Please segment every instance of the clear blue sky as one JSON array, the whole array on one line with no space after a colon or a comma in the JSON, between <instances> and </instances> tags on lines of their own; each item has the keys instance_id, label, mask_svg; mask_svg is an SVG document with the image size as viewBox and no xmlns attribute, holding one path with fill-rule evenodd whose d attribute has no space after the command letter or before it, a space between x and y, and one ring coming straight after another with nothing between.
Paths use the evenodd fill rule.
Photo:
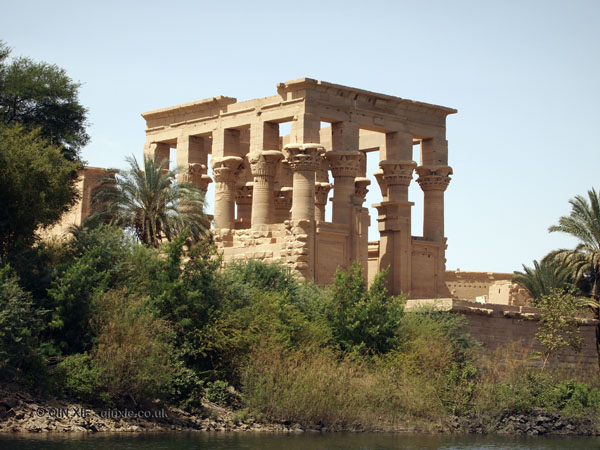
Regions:
<instances>
[{"instance_id":1,"label":"clear blue sky","mask_svg":"<svg viewBox=\"0 0 600 450\"><path fill-rule=\"evenodd\" d=\"M556 248L573 246L575 241L546 230L570 210L567 200L600 184L600 1L329 1L278 2L126 1L51 1L4 0L0 9L0 38L13 48L13 53L57 64L82 85L80 100L89 110L91 142L82 153L92 166L123 167L126 154L141 156L144 139L143 111L218 95L234 96L240 100L274 95L277 82L308 77L456 108L460 112L448 118L449 160L455 174L446 194L447 268L488 271L513 271ZM413 211L413 234L421 234L422 195L417 187L411 190L412 200L418 203ZM376 202L378 187L374 182L368 202Z\"/></svg>"}]
</instances>

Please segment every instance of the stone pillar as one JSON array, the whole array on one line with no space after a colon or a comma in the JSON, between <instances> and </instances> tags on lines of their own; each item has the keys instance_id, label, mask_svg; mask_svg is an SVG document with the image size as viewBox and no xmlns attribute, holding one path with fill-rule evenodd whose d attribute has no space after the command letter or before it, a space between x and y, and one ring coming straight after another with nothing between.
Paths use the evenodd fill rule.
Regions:
<instances>
[{"instance_id":1,"label":"stone pillar","mask_svg":"<svg viewBox=\"0 0 600 450\"><path fill-rule=\"evenodd\" d=\"M252 200L253 182L247 182L236 186L236 198L235 196L237 207L237 220L243 223L242 228L248 228L251 222Z\"/></svg>"},{"instance_id":2,"label":"stone pillar","mask_svg":"<svg viewBox=\"0 0 600 450\"><path fill-rule=\"evenodd\" d=\"M315 221L315 173L320 164L321 155L325 153L325 148L317 144L287 144L284 149L283 152L293 172L292 220L304 220Z\"/></svg>"},{"instance_id":3,"label":"stone pillar","mask_svg":"<svg viewBox=\"0 0 600 450\"><path fill-rule=\"evenodd\" d=\"M190 183L200 187L206 185L211 182L201 177L207 174L208 152L204 138L197 136L184 135L178 136L176 147L176 162L178 170L178 181L181 183Z\"/></svg>"},{"instance_id":4,"label":"stone pillar","mask_svg":"<svg viewBox=\"0 0 600 450\"><path fill-rule=\"evenodd\" d=\"M368 236L369 218L368 209L362 206L368 192L368 187L371 183L369 179L364 177L357 177L355 181L354 210L353 217L353 228L351 235L353 239L352 246L352 259L360 262L363 269L363 273L366 282L368 279Z\"/></svg>"},{"instance_id":5,"label":"stone pillar","mask_svg":"<svg viewBox=\"0 0 600 450\"><path fill-rule=\"evenodd\" d=\"M180 171L178 178L178 182L182 184L188 183L193 185L201 189L206 193L208 186L212 181L211 177L206 174L207 170L206 165L198 163L194 163L192 164L188 164L187 171Z\"/></svg>"},{"instance_id":6,"label":"stone pillar","mask_svg":"<svg viewBox=\"0 0 600 450\"><path fill-rule=\"evenodd\" d=\"M169 160L170 156L170 144L166 143L156 142L148 142L144 147L144 158L151 158L155 160L159 164L165 159Z\"/></svg>"},{"instance_id":7,"label":"stone pillar","mask_svg":"<svg viewBox=\"0 0 600 450\"><path fill-rule=\"evenodd\" d=\"M332 201L333 212L332 217L334 223L350 225L351 221L352 207L352 199L355 193L355 178L359 172L361 160L363 154L358 151L330 151L325 154L329 162L334 181L334 195Z\"/></svg>"},{"instance_id":8,"label":"stone pillar","mask_svg":"<svg viewBox=\"0 0 600 450\"><path fill-rule=\"evenodd\" d=\"M331 184L327 182L315 182L315 220L318 222L326 220L326 206L329 192L332 188Z\"/></svg>"},{"instance_id":9,"label":"stone pillar","mask_svg":"<svg viewBox=\"0 0 600 450\"><path fill-rule=\"evenodd\" d=\"M283 157L282 153L276 150L264 150L253 152L248 155L248 160L250 164L252 174L254 178L253 187L252 212L252 228L258 227L262 225L270 224L274 222L274 192L273 185L278 163Z\"/></svg>"},{"instance_id":10,"label":"stone pillar","mask_svg":"<svg viewBox=\"0 0 600 450\"><path fill-rule=\"evenodd\" d=\"M378 179L384 199L382 203L374 205L378 210L378 217L380 236L380 250L379 265L380 271L390 266L390 271L387 280L389 292L395 295L402 293L409 294L411 287L412 261L411 211L413 204L408 199L408 188L412 179L412 174L416 166L415 161L407 160L386 159L380 162L380 168Z\"/></svg>"},{"instance_id":11,"label":"stone pillar","mask_svg":"<svg viewBox=\"0 0 600 450\"><path fill-rule=\"evenodd\" d=\"M444 232L444 193L450 181L450 176L453 172L451 167L446 165L442 166L419 166L416 170L419 176L417 180L421 187L424 193L424 208L423 237L428 240L440 243L445 243Z\"/></svg>"},{"instance_id":12,"label":"stone pillar","mask_svg":"<svg viewBox=\"0 0 600 450\"><path fill-rule=\"evenodd\" d=\"M274 219L275 223L282 223L286 220L290 220L290 211L292 207L292 187L283 187L275 192L274 207Z\"/></svg>"},{"instance_id":13,"label":"stone pillar","mask_svg":"<svg viewBox=\"0 0 600 450\"><path fill-rule=\"evenodd\" d=\"M236 180L243 167L243 158L232 156L221 157L213 158L211 162L216 185L214 212L214 217L215 229L233 229L235 225L235 196L236 192L235 187Z\"/></svg>"},{"instance_id":14,"label":"stone pillar","mask_svg":"<svg viewBox=\"0 0 600 450\"><path fill-rule=\"evenodd\" d=\"M417 165L415 161L388 160L380 161L380 168L382 172L383 180L383 184L387 192L383 196L390 201L399 201L408 202L408 189L412 178L412 174Z\"/></svg>"}]
</instances>

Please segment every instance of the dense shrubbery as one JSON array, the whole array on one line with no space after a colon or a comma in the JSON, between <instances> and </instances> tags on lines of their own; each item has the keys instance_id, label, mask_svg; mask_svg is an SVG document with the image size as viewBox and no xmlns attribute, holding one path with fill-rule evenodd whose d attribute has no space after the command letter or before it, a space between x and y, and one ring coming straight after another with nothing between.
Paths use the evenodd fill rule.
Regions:
<instances>
[{"instance_id":1,"label":"dense shrubbery","mask_svg":"<svg viewBox=\"0 0 600 450\"><path fill-rule=\"evenodd\" d=\"M85 401L117 405L125 403L141 404L158 399L189 409L201 408L202 397L217 404L247 408L242 411L264 418L345 427L351 426L386 427L400 420L441 420L455 414L489 414L506 407L520 412L543 406L576 415L581 409L600 411L599 390L591 385L547 371L542 374L527 372L519 362L512 370L496 371L477 360L477 344L461 331L464 324L461 316L427 310L404 313L404 299L387 296L382 273L368 288L358 263L337 274L333 285L326 289L297 281L285 266L251 261L230 264L223 270L210 239L190 246L183 235L158 249L147 248L130 240L120 229L105 226L78 230L72 242L47 244L25 251L31 257L18 270L22 286L33 286L35 277L40 276L45 287L30 294L22 289L13 270L5 266L0 273L0 352L3 379L19 379L44 371L43 357L59 363L48 365L52 382L45 384L56 392ZM12 262L26 261L24 257L13 257Z\"/></svg>"}]
</instances>

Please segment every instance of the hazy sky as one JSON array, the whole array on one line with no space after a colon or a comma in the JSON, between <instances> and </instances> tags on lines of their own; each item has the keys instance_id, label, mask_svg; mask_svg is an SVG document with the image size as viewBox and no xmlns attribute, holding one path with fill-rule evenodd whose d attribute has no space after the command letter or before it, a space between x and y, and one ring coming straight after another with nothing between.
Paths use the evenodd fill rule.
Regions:
<instances>
[{"instance_id":1,"label":"hazy sky","mask_svg":"<svg viewBox=\"0 0 600 450\"><path fill-rule=\"evenodd\" d=\"M82 85L80 99L89 110L91 142L82 153L90 166L123 167L126 155L142 156L145 125L140 112L219 95L227 95L241 100L275 95L277 82L307 77L456 108L459 113L448 117L449 162L455 173L446 194L447 267L454 270L513 271L556 248L575 245L571 238L547 232L547 228L571 210L567 200L600 184L600 0L542 1L300 1L288 2L118 1L51 1L3 0L0 9L0 38L13 48L13 56L25 56L57 64ZM413 235L422 234L422 192L413 182ZM374 179L367 203L377 202L381 195Z\"/></svg>"}]
</instances>

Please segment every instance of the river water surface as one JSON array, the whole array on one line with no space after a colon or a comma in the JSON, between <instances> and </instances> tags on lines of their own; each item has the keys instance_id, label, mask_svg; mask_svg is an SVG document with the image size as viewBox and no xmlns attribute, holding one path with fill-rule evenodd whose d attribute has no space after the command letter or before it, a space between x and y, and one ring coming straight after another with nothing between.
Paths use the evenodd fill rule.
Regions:
<instances>
[{"instance_id":1,"label":"river water surface","mask_svg":"<svg viewBox=\"0 0 600 450\"><path fill-rule=\"evenodd\" d=\"M314 433L292 434L225 433L221 434L199 432L193 433L129 434L40 434L0 435L0 450L46 449L116 450L120 449L137 450L274 450L278 449L289 450L387 450L398 449L421 450L439 449L452 450L473 450L562 449L581 450L600 449L600 438L592 437L530 437L426 435L356 433L330 433L326 434Z\"/></svg>"}]
</instances>

